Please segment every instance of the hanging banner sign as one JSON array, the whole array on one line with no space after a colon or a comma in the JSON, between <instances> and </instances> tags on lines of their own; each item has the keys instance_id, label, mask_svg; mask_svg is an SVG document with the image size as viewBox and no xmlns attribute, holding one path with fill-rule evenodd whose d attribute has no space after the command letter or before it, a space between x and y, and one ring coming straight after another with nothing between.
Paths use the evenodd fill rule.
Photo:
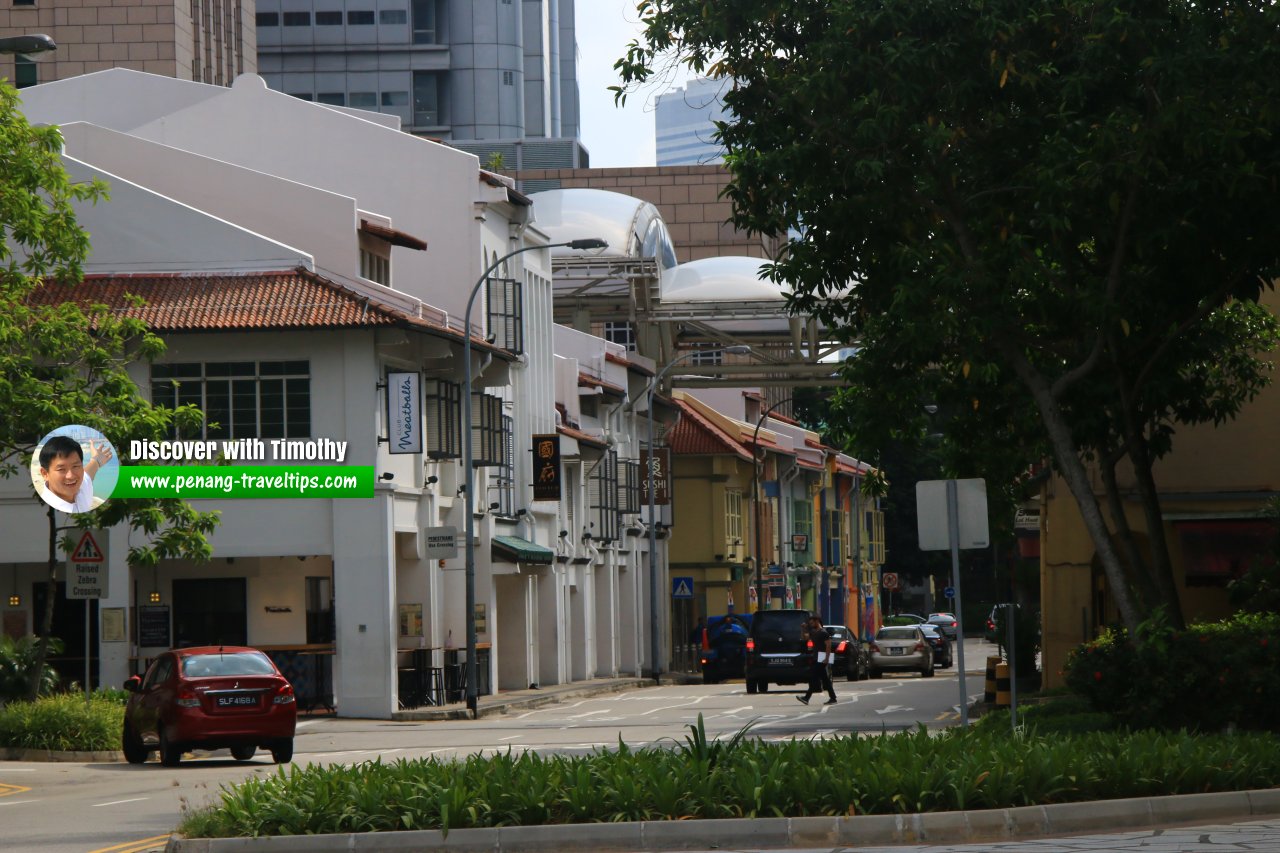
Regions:
<instances>
[{"instance_id":1,"label":"hanging banner sign","mask_svg":"<svg viewBox=\"0 0 1280 853\"><path fill-rule=\"evenodd\" d=\"M670 448L658 448L654 451L641 450L641 459L643 478L641 486L645 505L649 502L649 493L651 483L653 488L653 504L658 505L666 505L670 503Z\"/></svg>"},{"instance_id":2,"label":"hanging banner sign","mask_svg":"<svg viewBox=\"0 0 1280 853\"><path fill-rule=\"evenodd\" d=\"M559 434L537 434L532 437L533 447L533 500L559 501L561 497L561 463Z\"/></svg>"},{"instance_id":3,"label":"hanging banner sign","mask_svg":"<svg viewBox=\"0 0 1280 853\"><path fill-rule=\"evenodd\" d=\"M417 372L387 372L387 416L389 453L394 454L413 454L422 453L421 378Z\"/></svg>"}]
</instances>

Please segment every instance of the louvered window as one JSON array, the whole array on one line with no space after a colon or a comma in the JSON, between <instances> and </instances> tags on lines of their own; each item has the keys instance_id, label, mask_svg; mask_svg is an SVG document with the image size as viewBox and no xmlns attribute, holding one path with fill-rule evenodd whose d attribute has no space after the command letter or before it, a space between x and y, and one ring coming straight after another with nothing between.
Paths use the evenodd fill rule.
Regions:
<instances>
[{"instance_id":1,"label":"louvered window","mask_svg":"<svg viewBox=\"0 0 1280 853\"><path fill-rule=\"evenodd\" d=\"M510 352L523 353L522 290L519 280L500 278L490 278L487 287L487 312L488 328L494 344Z\"/></svg>"},{"instance_id":2,"label":"louvered window","mask_svg":"<svg viewBox=\"0 0 1280 853\"><path fill-rule=\"evenodd\" d=\"M591 532L594 539L607 542L615 541L619 538L620 522L618 477L619 465L615 451L607 451L592 470L588 488L588 501L593 525Z\"/></svg>"},{"instance_id":3,"label":"louvered window","mask_svg":"<svg viewBox=\"0 0 1280 853\"><path fill-rule=\"evenodd\" d=\"M502 415L501 420L501 439L503 447L503 457L490 482L489 501L499 505L493 510L496 514L508 517L514 516L514 421L513 417Z\"/></svg>"},{"instance_id":4,"label":"louvered window","mask_svg":"<svg viewBox=\"0 0 1280 853\"><path fill-rule=\"evenodd\" d=\"M459 383L437 380L429 380L424 385L424 414L427 457L433 459L449 459L458 458L462 456L460 427L461 421L461 387Z\"/></svg>"},{"instance_id":5,"label":"louvered window","mask_svg":"<svg viewBox=\"0 0 1280 853\"><path fill-rule=\"evenodd\" d=\"M472 433L472 461L473 467L497 466L502 464L504 453L502 409L502 398L473 391L472 398L471 427Z\"/></svg>"},{"instance_id":6,"label":"louvered window","mask_svg":"<svg viewBox=\"0 0 1280 853\"><path fill-rule=\"evenodd\" d=\"M621 486L620 499L620 512L627 514L637 514L641 512L643 481L643 470L639 460L625 460L620 463Z\"/></svg>"}]
</instances>

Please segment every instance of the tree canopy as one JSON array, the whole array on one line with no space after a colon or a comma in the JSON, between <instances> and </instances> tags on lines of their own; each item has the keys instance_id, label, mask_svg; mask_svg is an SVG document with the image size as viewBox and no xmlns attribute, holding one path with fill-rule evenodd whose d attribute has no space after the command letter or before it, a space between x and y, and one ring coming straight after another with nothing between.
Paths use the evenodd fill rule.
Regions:
<instances>
[{"instance_id":1,"label":"tree canopy","mask_svg":"<svg viewBox=\"0 0 1280 853\"><path fill-rule=\"evenodd\" d=\"M150 361L164 352L164 343L138 320L120 316L93 300L92 284L83 282L83 265L90 252L89 235L76 223L75 206L105 200L106 188L102 183L74 183L61 164L62 139L55 127L32 127L21 113L16 91L0 80L0 468L0 477L25 476L36 443L51 430L71 423L93 427L118 443L133 438L165 439L176 428L198 427L203 417L191 406L175 411L150 405L128 372L129 363ZM123 523L143 534L128 552L130 566L147 566L163 558L206 559L212 552L205 536L217 525L216 514L197 512L183 501L171 499L113 499L92 512L71 516L76 527L108 527ZM54 509L48 507L48 594L43 624L47 633L52 617L61 531ZM47 305L30 297L48 281L75 285L76 301ZM41 673L49 643L42 643L34 672ZM43 506L32 489L32 501ZM33 679L32 699L39 683Z\"/></svg>"},{"instance_id":2,"label":"tree canopy","mask_svg":"<svg viewBox=\"0 0 1280 853\"><path fill-rule=\"evenodd\" d=\"M797 235L770 273L794 289L794 307L838 326L860 349L846 367L850 385L841 402L854 442L920 429L922 402L935 402L951 415L943 426L950 443L996 485L1014 481L1016 470L1048 453L1080 508L1121 615L1130 629L1154 607L1168 605L1180 619L1151 467L1170 448L1176 425L1229 419L1265 385L1277 332L1275 316L1255 302L1280 272L1280 211L1275 203L1280 167L1280 7L1267 0L1203 3L1145 0L1119 6L1094 0L746 0L718 5L692 0L647 0L638 5L645 31L618 63L620 100L675 58L699 73L728 78L724 101L732 115L717 125L733 178L727 190L737 226L756 232ZM1116 495L1115 468L1122 460L1132 466L1153 547L1149 556L1135 548ZM1086 466L1097 462L1107 486L1108 525Z\"/></svg>"}]
</instances>

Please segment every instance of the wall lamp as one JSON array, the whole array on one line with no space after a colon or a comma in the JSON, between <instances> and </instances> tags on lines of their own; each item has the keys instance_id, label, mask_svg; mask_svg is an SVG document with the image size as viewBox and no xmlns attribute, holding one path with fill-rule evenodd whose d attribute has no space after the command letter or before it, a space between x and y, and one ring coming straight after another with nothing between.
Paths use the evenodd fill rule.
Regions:
<instances>
[{"instance_id":1,"label":"wall lamp","mask_svg":"<svg viewBox=\"0 0 1280 853\"><path fill-rule=\"evenodd\" d=\"M437 483L439 479L437 475L431 475L426 478L425 482L429 485Z\"/></svg>"},{"instance_id":2,"label":"wall lamp","mask_svg":"<svg viewBox=\"0 0 1280 853\"><path fill-rule=\"evenodd\" d=\"M379 480L386 481L393 480L395 474L391 472L387 472L379 475Z\"/></svg>"}]
</instances>

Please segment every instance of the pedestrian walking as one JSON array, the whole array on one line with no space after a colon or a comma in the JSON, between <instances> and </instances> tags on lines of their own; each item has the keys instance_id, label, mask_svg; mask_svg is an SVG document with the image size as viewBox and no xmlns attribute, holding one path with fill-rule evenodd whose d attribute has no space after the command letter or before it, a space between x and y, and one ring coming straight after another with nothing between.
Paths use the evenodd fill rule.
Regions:
<instances>
[{"instance_id":1,"label":"pedestrian walking","mask_svg":"<svg viewBox=\"0 0 1280 853\"><path fill-rule=\"evenodd\" d=\"M806 694L796 697L800 703L807 705L813 694L826 691L829 697L826 705L837 703L837 698L830 675L829 666L831 659L831 649L830 636L817 616L812 616L809 621L808 629L806 633L807 638L812 644L814 651L814 658L811 665L809 685Z\"/></svg>"}]
</instances>

